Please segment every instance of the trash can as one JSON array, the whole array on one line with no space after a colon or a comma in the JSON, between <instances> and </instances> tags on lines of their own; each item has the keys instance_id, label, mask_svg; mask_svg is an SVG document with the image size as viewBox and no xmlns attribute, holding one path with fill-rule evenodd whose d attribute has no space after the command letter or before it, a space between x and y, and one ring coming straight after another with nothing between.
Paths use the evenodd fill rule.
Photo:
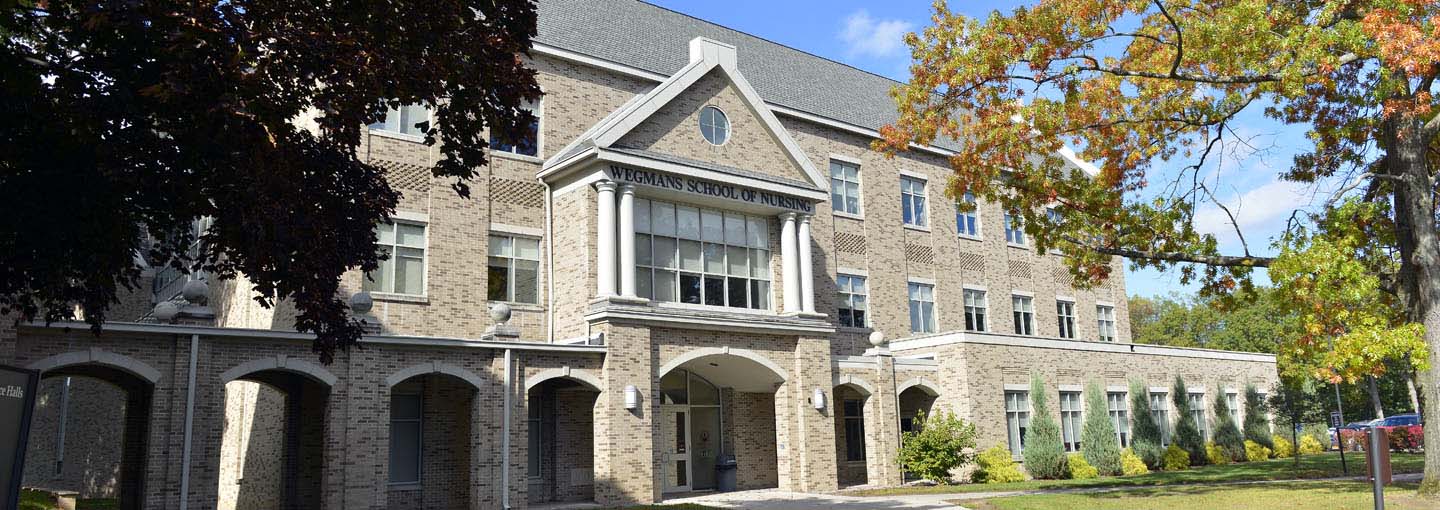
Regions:
<instances>
[{"instance_id":1,"label":"trash can","mask_svg":"<svg viewBox=\"0 0 1440 510\"><path fill-rule=\"evenodd\" d=\"M733 455L722 455L717 458L716 465L716 479L717 491L723 492L736 491L737 479L736 471L737 467L737 463Z\"/></svg>"}]
</instances>

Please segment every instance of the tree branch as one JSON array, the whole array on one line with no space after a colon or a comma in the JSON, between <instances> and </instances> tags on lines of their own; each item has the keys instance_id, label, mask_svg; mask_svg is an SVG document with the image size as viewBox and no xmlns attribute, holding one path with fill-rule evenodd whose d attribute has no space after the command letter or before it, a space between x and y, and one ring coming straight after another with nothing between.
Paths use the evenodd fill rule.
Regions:
<instances>
[{"instance_id":1,"label":"tree branch","mask_svg":"<svg viewBox=\"0 0 1440 510\"><path fill-rule=\"evenodd\" d=\"M1274 261L1275 257L1250 256L1206 255L1125 248L1108 246L1100 246L1083 242L1067 236L1062 238L1066 241L1089 250L1105 255L1118 256L1131 259L1142 259L1160 261L1186 263L1195 263L1220 267L1269 267Z\"/></svg>"},{"instance_id":2,"label":"tree branch","mask_svg":"<svg viewBox=\"0 0 1440 510\"><path fill-rule=\"evenodd\" d=\"M1175 32L1176 38L1176 50L1170 72L1170 76L1177 76L1182 61L1184 48L1183 43L1183 35L1177 21L1172 17L1163 4L1162 0L1152 0L1163 16L1168 20Z\"/></svg>"}]
</instances>

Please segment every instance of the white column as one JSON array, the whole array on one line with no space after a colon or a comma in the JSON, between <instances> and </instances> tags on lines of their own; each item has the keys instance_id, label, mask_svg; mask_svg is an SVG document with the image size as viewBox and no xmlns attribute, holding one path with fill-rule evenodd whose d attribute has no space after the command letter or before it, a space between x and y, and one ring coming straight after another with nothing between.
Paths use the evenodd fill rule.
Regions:
<instances>
[{"instance_id":1,"label":"white column","mask_svg":"<svg viewBox=\"0 0 1440 510\"><path fill-rule=\"evenodd\" d=\"M619 212L618 224L619 230L619 270L620 280L619 284L621 296L628 298L636 298L635 265L634 185L629 184L620 185Z\"/></svg>"},{"instance_id":2,"label":"white column","mask_svg":"<svg viewBox=\"0 0 1440 510\"><path fill-rule=\"evenodd\" d=\"M595 185L598 192L597 201L598 238L597 249L597 296L602 297L608 297L616 295L616 206L615 193L617 186L613 181L601 181Z\"/></svg>"},{"instance_id":3,"label":"white column","mask_svg":"<svg viewBox=\"0 0 1440 510\"><path fill-rule=\"evenodd\" d=\"M780 216L782 222L781 243L783 290L783 312L788 313L798 312L801 307L799 273L799 261L797 255L796 213L785 213Z\"/></svg>"},{"instance_id":4,"label":"white column","mask_svg":"<svg viewBox=\"0 0 1440 510\"><path fill-rule=\"evenodd\" d=\"M798 252L800 295L803 311L809 313L815 313L811 234L811 215L800 215L799 220L798 243Z\"/></svg>"}]
</instances>

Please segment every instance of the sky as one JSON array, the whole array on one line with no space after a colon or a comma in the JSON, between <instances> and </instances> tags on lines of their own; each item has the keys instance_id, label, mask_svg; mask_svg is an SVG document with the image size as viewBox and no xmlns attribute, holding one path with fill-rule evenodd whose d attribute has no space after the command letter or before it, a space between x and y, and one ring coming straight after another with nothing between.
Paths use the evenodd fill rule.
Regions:
<instances>
[{"instance_id":1,"label":"sky","mask_svg":"<svg viewBox=\"0 0 1440 510\"><path fill-rule=\"evenodd\" d=\"M900 81L908 80L909 52L902 39L905 33L919 31L930 24L931 2L926 0L890 0L884 3L869 1L732 0L725 2L650 0L655 4ZM1308 145L1303 129L1280 124L1265 118L1253 107L1231 124L1242 143L1232 143L1223 150L1224 157L1205 171L1220 201L1232 211L1244 237L1243 245L1229 216L1217 206L1202 207L1197 213L1196 228L1215 235L1224 254L1240 254L1247 244L1252 255L1274 255L1273 242L1297 208L1305 209L1321 204L1325 190L1279 180L1278 173L1288 167L1297 150ZM1148 269L1139 271L1126 267L1126 286L1131 297L1194 293L1195 285L1181 285L1178 270L1165 273ZM983 17L995 10L1007 12L1028 2L1012 0L951 1L951 9L973 17ZM1262 270L1256 283L1268 283ZM1164 177L1165 169L1150 182Z\"/></svg>"}]
</instances>

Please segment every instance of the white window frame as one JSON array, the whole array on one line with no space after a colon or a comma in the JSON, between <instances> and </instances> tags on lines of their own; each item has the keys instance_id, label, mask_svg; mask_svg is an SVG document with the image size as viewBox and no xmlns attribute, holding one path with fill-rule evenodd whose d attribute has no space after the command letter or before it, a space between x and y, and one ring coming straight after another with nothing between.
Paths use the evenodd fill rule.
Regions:
<instances>
[{"instance_id":1,"label":"white window frame","mask_svg":"<svg viewBox=\"0 0 1440 510\"><path fill-rule=\"evenodd\" d=\"M1114 305L1096 304L1097 318L1097 325L1098 329L1097 334L1098 340L1105 342L1117 342L1115 314L1115 309Z\"/></svg>"},{"instance_id":2,"label":"white window frame","mask_svg":"<svg viewBox=\"0 0 1440 510\"><path fill-rule=\"evenodd\" d=\"M907 284L907 301L912 312L918 302L919 303L922 325L922 329L917 330L913 313L909 314L910 320L911 332L925 334L938 332L938 313L935 298L935 283L910 280ZM912 297L916 289L929 291L929 301L925 300L923 296L919 299ZM926 304L930 313L926 313Z\"/></svg>"},{"instance_id":3,"label":"white window frame","mask_svg":"<svg viewBox=\"0 0 1440 510\"><path fill-rule=\"evenodd\" d=\"M1083 396L1081 391L1059 391L1060 421L1063 447L1066 452L1080 452L1080 437L1083 427Z\"/></svg>"},{"instance_id":4,"label":"white window frame","mask_svg":"<svg viewBox=\"0 0 1440 510\"><path fill-rule=\"evenodd\" d=\"M391 396L391 407L394 407L394 399L399 397L416 399L419 415L415 418L403 418L397 419L392 415L389 420L389 437L393 438L395 434L395 423L416 423L416 442L418 449L416 453L415 480L395 480L393 466L394 460L394 440L390 441L391 449L388 455L389 476L387 478L388 485L395 486L418 486L423 483L424 451L424 405L423 390L411 392L393 392Z\"/></svg>"},{"instance_id":5,"label":"white window frame","mask_svg":"<svg viewBox=\"0 0 1440 510\"><path fill-rule=\"evenodd\" d=\"M521 105L521 109L529 110L535 117L536 121L534 146L535 145L535 155L522 154L514 150L514 146L509 150L502 150L493 143L497 141L487 133L486 141L492 143L490 153L500 157L530 161L542 160L544 156L543 134L544 130L544 100L543 96L533 103L527 102Z\"/></svg>"},{"instance_id":6,"label":"white window frame","mask_svg":"<svg viewBox=\"0 0 1440 510\"><path fill-rule=\"evenodd\" d=\"M636 265L637 293L664 306L733 311L774 312L773 264L774 250L769 244L771 226L768 218L731 211L648 198L636 198ZM705 240L704 218L707 212L717 214L722 218L738 217L743 219L745 230L741 244L731 244L722 222L719 240ZM652 219L657 203L670 207L675 213L675 233L657 233ZM701 221L700 232L695 239L680 236L679 213L681 209L695 209ZM662 272L674 274L674 300L660 300L655 295L655 275ZM675 240L675 267L662 266L654 250L658 238ZM746 282L746 307L729 306L729 280L733 278L743 278ZM699 303L685 303L681 284L683 276L696 276L700 278L701 294ZM705 304L705 280L707 276L721 278L724 291L721 297L722 305ZM744 248L747 254L747 275L729 274L729 253L731 248ZM680 253L687 241L700 244L700 265L698 269L686 269ZM721 265L721 272L715 272L706 267L705 245L717 245L726 256ZM764 230L753 242L749 230L752 225L762 225ZM650 295L645 295L640 283L648 273L650 280ZM749 265L748 257L764 256L763 263L759 261L753 267ZM750 297L758 297L764 301L761 307L752 306ZM650 264L643 264L641 253L649 253ZM642 245L642 239L651 242L649 246ZM643 214L647 216L643 221L638 217ZM762 283L763 289L753 288Z\"/></svg>"},{"instance_id":7,"label":"white window frame","mask_svg":"<svg viewBox=\"0 0 1440 510\"><path fill-rule=\"evenodd\" d=\"M977 240L982 240L982 227L981 216L977 200L972 193L967 193L956 201L957 205L956 214L956 223L957 235L962 238ZM969 212L962 212L958 206L962 203L967 203L974 204L974 210ZM974 233L968 232L964 225L967 219L974 227Z\"/></svg>"},{"instance_id":8,"label":"white window frame","mask_svg":"<svg viewBox=\"0 0 1440 510\"><path fill-rule=\"evenodd\" d=\"M1239 396L1237 391L1233 391L1227 390L1225 393L1226 402L1233 421L1237 427L1242 427L1241 414L1239 407Z\"/></svg>"},{"instance_id":9,"label":"white window frame","mask_svg":"<svg viewBox=\"0 0 1440 510\"><path fill-rule=\"evenodd\" d=\"M1121 448L1130 447L1130 430L1128 404L1128 393L1121 391L1108 391L1106 395L1107 401L1107 410L1117 437L1117 441Z\"/></svg>"},{"instance_id":10,"label":"white window frame","mask_svg":"<svg viewBox=\"0 0 1440 510\"><path fill-rule=\"evenodd\" d=\"M838 157L833 154L830 158L830 172L832 212L837 215L857 219L863 218L864 212L863 189L863 177L861 173L861 165L859 161ZM843 185L854 183L855 189L855 199L856 211L848 211L845 201L850 198L848 188ZM837 178L835 172L836 166L849 167L855 169L855 180L851 181L846 178L843 173ZM837 180L841 183L841 201L835 201L835 184Z\"/></svg>"},{"instance_id":11,"label":"white window frame","mask_svg":"<svg viewBox=\"0 0 1440 510\"><path fill-rule=\"evenodd\" d=\"M697 122L696 126L701 135L703 140L712 145L718 147L727 145L731 138L733 129L733 124L724 110L717 105L711 104L705 104L697 114ZM719 113L724 122L724 126L723 139L718 143L704 136L705 126L703 118L706 111L712 109ZM712 123L710 128L721 127Z\"/></svg>"},{"instance_id":12,"label":"white window frame","mask_svg":"<svg viewBox=\"0 0 1440 510\"><path fill-rule=\"evenodd\" d=\"M431 122L433 128L433 121L434 111L422 104L407 104L392 108L387 106L385 115L378 121L367 126L370 133L389 137L418 142L424 140L425 133L410 132L417 122L411 122L406 124L401 120L396 121L397 126L390 126L390 114L401 115L407 111L419 110L425 113L426 122Z\"/></svg>"},{"instance_id":13,"label":"white window frame","mask_svg":"<svg viewBox=\"0 0 1440 510\"><path fill-rule=\"evenodd\" d=\"M1015 293L1012 293L1012 317L1014 321L1014 329L1016 335L1035 336L1035 315L1033 303L1034 299L1033 296Z\"/></svg>"},{"instance_id":14,"label":"white window frame","mask_svg":"<svg viewBox=\"0 0 1440 510\"><path fill-rule=\"evenodd\" d=\"M929 227L928 216L929 212L928 199L928 178L906 172L901 174L900 178L902 221L904 227L928 231ZM906 182L919 182L920 190L919 194L906 190ZM912 221L904 221L905 212L910 213ZM908 208L906 197L910 198Z\"/></svg>"},{"instance_id":15,"label":"white window frame","mask_svg":"<svg viewBox=\"0 0 1440 510\"><path fill-rule=\"evenodd\" d=\"M962 294L965 317L965 331L988 332L988 294L986 290L975 288L964 288ZM978 299L972 300L972 295Z\"/></svg>"},{"instance_id":16,"label":"white window frame","mask_svg":"<svg viewBox=\"0 0 1440 510\"><path fill-rule=\"evenodd\" d=\"M1170 409L1168 392L1150 391L1149 395L1151 406L1151 410L1152 420L1155 421L1161 432L1161 447L1169 446L1172 432L1172 426L1169 416Z\"/></svg>"},{"instance_id":17,"label":"white window frame","mask_svg":"<svg viewBox=\"0 0 1440 510\"><path fill-rule=\"evenodd\" d=\"M1017 214L1013 214L1006 212L1003 218L1003 227L1005 231L1007 245L1011 247L1022 248L1027 248L1027 240L1024 232L1023 217Z\"/></svg>"},{"instance_id":18,"label":"white window frame","mask_svg":"<svg viewBox=\"0 0 1440 510\"><path fill-rule=\"evenodd\" d=\"M846 441L845 462L864 462L868 454L865 442L864 419L864 400L847 398L841 401L840 409L842 414L842 423ZM852 415L848 411L852 402L856 404L857 413ZM852 449L858 447L859 458L851 458ZM857 437L851 437L851 424L856 426Z\"/></svg>"},{"instance_id":19,"label":"white window frame","mask_svg":"<svg viewBox=\"0 0 1440 510\"><path fill-rule=\"evenodd\" d=\"M532 236L491 231L487 240L487 275L490 267L488 258L498 258L507 260L507 284L506 295L504 299L491 299L488 293L488 281L487 285L487 300L494 302L501 302L528 305L538 305L542 299L541 291L542 287L541 282L543 269L541 263L543 256L543 240ZM536 275L535 279L534 302L516 300L516 260L532 261L536 263ZM498 255L488 250L488 242L498 238L509 238L511 243L511 255ZM516 241L522 239L536 242L536 258L532 259L520 257L516 248Z\"/></svg>"},{"instance_id":20,"label":"white window frame","mask_svg":"<svg viewBox=\"0 0 1440 510\"><path fill-rule=\"evenodd\" d=\"M839 310L850 310L852 319L850 325L845 325L840 317L844 317L837 312L837 319L842 327L869 329L868 298L868 280L867 276L841 272L837 274L837 286L839 302L838 306ZM858 321L854 320L854 313L858 297L858 304L863 306L864 317ZM860 284L860 292L851 292L844 283L847 279L852 284L847 286L853 288L856 281Z\"/></svg>"},{"instance_id":21,"label":"white window frame","mask_svg":"<svg viewBox=\"0 0 1440 510\"><path fill-rule=\"evenodd\" d=\"M1004 390L1004 400L1007 435L1007 445L1013 458L1018 459L1022 458L1022 454L1032 412L1032 408L1028 390Z\"/></svg>"},{"instance_id":22,"label":"white window frame","mask_svg":"<svg viewBox=\"0 0 1440 510\"><path fill-rule=\"evenodd\" d=\"M1187 396L1190 407L1191 418L1196 426L1199 430L1202 440L1206 441L1210 441L1210 432L1207 417L1207 410L1205 404L1205 393L1202 391L1189 391Z\"/></svg>"},{"instance_id":23,"label":"white window frame","mask_svg":"<svg viewBox=\"0 0 1440 510\"><path fill-rule=\"evenodd\" d=\"M1058 331L1059 337L1063 339L1076 339L1076 328L1075 301L1064 299L1056 299Z\"/></svg>"},{"instance_id":24,"label":"white window frame","mask_svg":"<svg viewBox=\"0 0 1440 510\"><path fill-rule=\"evenodd\" d=\"M382 243L378 233L379 225L377 225L377 232L376 249L385 246L389 248L391 257L379 262L380 266L377 270L388 268L390 276L390 288L379 288L380 282L372 282L370 273L362 274L362 289L369 291L373 295L380 297L395 296L421 298L428 296L428 266L430 261L428 243L430 230L428 221L418 219L419 215L411 215L399 213L393 215L389 224L393 226L392 236L395 240L390 243ZM421 251L420 293L416 294L396 291L395 264L397 258L398 248L417 249ZM423 231L423 246L398 245L398 227L402 224L420 227Z\"/></svg>"}]
</instances>

